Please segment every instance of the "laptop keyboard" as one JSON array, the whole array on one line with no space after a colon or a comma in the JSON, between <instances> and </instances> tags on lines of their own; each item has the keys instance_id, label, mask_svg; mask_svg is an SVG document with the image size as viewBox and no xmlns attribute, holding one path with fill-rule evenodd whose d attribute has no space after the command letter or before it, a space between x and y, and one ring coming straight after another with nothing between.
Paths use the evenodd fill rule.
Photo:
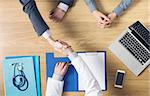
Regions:
<instances>
[{"instance_id":1,"label":"laptop keyboard","mask_svg":"<svg viewBox=\"0 0 150 96\"><path fill-rule=\"evenodd\" d=\"M128 51L130 51L135 58L140 62L141 62L142 65L148 61L150 57L150 53L148 53L148 52L135 38L128 32L123 36L124 37L119 40L119 41L124 47L128 49Z\"/></svg>"}]
</instances>

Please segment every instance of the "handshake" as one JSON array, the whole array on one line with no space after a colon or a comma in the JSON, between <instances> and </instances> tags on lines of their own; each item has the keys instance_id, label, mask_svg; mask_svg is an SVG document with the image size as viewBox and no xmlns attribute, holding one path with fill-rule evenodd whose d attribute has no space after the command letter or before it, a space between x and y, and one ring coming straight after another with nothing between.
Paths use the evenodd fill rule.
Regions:
<instances>
[{"instance_id":1,"label":"handshake","mask_svg":"<svg viewBox=\"0 0 150 96\"><path fill-rule=\"evenodd\" d=\"M50 44L51 45L52 45L55 50L61 53L63 53L63 54L68 56L73 53L73 50L71 46L65 42L60 40L55 40L51 37L50 37L47 39Z\"/></svg>"}]
</instances>

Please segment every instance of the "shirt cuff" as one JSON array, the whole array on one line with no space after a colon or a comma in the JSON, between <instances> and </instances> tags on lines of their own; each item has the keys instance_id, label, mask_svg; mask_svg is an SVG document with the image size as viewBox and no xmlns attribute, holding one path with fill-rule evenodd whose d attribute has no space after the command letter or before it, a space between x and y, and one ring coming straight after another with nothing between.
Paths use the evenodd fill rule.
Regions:
<instances>
[{"instance_id":1,"label":"shirt cuff","mask_svg":"<svg viewBox=\"0 0 150 96\"><path fill-rule=\"evenodd\" d=\"M41 35L46 39L47 39L51 36L51 32L48 30L47 30Z\"/></svg>"},{"instance_id":2,"label":"shirt cuff","mask_svg":"<svg viewBox=\"0 0 150 96\"><path fill-rule=\"evenodd\" d=\"M60 2L58 6L57 7L61 9L66 12L67 12L67 11L69 7L68 5L61 2Z\"/></svg>"},{"instance_id":3,"label":"shirt cuff","mask_svg":"<svg viewBox=\"0 0 150 96\"><path fill-rule=\"evenodd\" d=\"M56 80L62 81L63 80L63 76L59 75L58 75L54 73L52 78Z\"/></svg>"},{"instance_id":4,"label":"shirt cuff","mask_svg":"<svg viewBox=\"0 0 150 96\"><path fill-rule=\"evenodd\" d=\"M79 55L77 53L73 53L69 55L68 58L72 61Z\"/></svg>"},{"instance_id":5,"label":"shirt cuff","mask_svg":"<svg viewBox=\"0 0 150 96\"><path fill-rule=\"evenodd\" d=\"M116 13L117 16L120 16L123 11L124 10L120 7L118 7L114 9L113 12Z\"/></svg>"}]
</instances>

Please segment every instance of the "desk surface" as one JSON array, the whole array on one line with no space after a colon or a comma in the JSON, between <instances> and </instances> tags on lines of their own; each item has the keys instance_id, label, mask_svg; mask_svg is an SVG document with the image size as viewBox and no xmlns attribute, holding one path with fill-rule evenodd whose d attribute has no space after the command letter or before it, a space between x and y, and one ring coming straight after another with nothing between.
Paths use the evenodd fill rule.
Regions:
<instances>
[{"instance_id":1,"label":"desk surface","mask_svg":"<svg viewBox=\"0 0 150 96\"><path fill-rule=\"evenodd\" d=\"M148 67L138 78L130 72L117 57L108 50L108 47L114 39L116 39L127 26L138 20L142 22L148 27L150 28L150 13L150 7L147 5L150 4L150 0L135 0L134 4L119 18L116 20L111 28L103 29L97 27L95 18L91 14L88 9L83 0L77 0L76 6L71 9L61 24L56 24L48 19L48 13L57 3L53 0L36 0L40 11L42 15L47 22L50 27L54 37L61 39L67 42L72 45L75 51L90 51L107 50L107 68L108 86L108 90L105 92L103 92L103 96L150 96L150 92L147 90L150 90L150 70ZM41 76L42 92L44 96L46 86L46 82L45 77L46 79L45 53L54 51L43 38L37 37L27 17L22 11L21 7L18 0L0 0L0 58L0 93L4 94L3 82L2 75L2 61L5 56L16 55L39 55L41 60ZM117 69L122 69L126 71L126 75L125 79L124 88L122 89L117 89L113 87L113 83L115 78L115 73ZM114 7L118 4L120 0L96 0L99 8L103 9L106 13L111 12ZM64 96L84 96L84 93L65 93ZM57 56L63 56L56 52L55 52Z\"/></svg>"}]
</instances>

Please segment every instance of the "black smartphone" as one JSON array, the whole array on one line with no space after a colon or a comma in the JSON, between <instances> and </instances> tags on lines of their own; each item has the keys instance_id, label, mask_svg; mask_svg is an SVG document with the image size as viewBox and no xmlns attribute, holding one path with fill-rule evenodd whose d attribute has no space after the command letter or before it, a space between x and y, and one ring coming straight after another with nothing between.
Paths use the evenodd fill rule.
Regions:
<instances>
[{"instance_id":1,"label":"black smartphone","mask_svg":"<svg viewBox=\"0 0 150 96\"><path fill-rule=\"evenodd\" d=\"M121 70L117 70L116 75L114 86L118 88L123 88L124 79L125 75L125 71Z\"/></svg>"}]
</instances>

